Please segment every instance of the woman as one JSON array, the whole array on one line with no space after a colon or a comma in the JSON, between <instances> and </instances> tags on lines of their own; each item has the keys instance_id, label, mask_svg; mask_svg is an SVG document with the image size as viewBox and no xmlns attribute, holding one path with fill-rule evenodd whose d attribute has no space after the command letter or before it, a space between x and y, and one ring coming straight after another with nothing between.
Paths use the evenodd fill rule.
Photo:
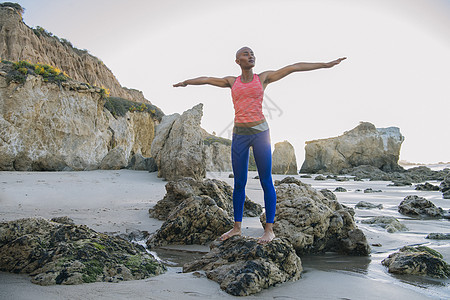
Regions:
<instances>
[{"instance_id":1,"label":"woman","mask_svg":"<svg viewBox=\"0 0 450 300\"><path fill-rule=\"evenodd\" d=\"M290 65L275 71L266 71L259 74L253 74L256 58L253 51L247 46L237 50L235 62L242 68L240 77L228 76L223 78L207 77L200 77L183 81L173 85L175 87L185 87L189 85L202 85L207 84L224 88L231 88L232 97L235 111L232 145L232 164L234 176L233 204L235 222L233 229L223 234L219 239L223 241L235 235L240 235L245 197L245 187L247 180L249 152L249 147L253 146L253 152L261 184L263 189L266 214L266 222L264 233L259 239L258 243L269 243L275 236L273 231L276 203L276 195L271 174L272 161L269 128L262 111L262 104L264 91L268 84L275 82L294 72L307 71L323 68L330 68L340 63L345 57L326 63L298 63Z\"/></svg>"}]
</instances>

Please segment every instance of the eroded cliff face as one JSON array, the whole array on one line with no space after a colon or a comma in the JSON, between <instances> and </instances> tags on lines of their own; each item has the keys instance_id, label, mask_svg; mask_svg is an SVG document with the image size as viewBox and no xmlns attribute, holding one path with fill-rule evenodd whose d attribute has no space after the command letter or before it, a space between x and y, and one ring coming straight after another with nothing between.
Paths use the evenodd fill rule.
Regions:
<instances>
[{"instance_id":1,"label":"eroded cliff face","mask_svg":"<svg viewBox=\"0 0 450 300\"><path fill-rule=\"evenodd\" d=\"M53 36L33 30L23 23L21 15L15 10L9 7L0 7L0 57L5 60L14 61L28 60L32 63L37 63L48 64L58 68L65 72L74 80L109 89L112 96L119 97L140 102L146 101L141 91L131 89L123 88L110 70L104 65L102 61L83 50L72 48L69 42L65 43Z\"/></svg>"},{"instance_id":2,"label":"eroded cliff face","mask_svg":"<svg viewBox=\"0 0 450 300\"><path fill-rule=\"evenodd\" d=\"M86 170L98 168L103 158L114 148L122 147L125 160L129 160L133 154L138 153L150 157L151 143L154 137L155 122L150 113L142 112L127 112L124 117L113 117L109 111L104 108L104 99L98 88L88 88L82 83L70 80L59 84L44 81L42 76L28 75L24 83L8 82L6 73L2 71L0 75L0 170Z\"/></svg>"},{"instance_id":3,"label":"eroded cliff face","mask_svg":"<svg viewBox=\"0 0 450 300\"><path fill-rule=\"evenodd\" d=\"M397 171L403 170L398 164L401 145L404 140L398 127L380 128L377 129L373 124L367 122L363 122L355 128L337 137L306 142L305 153L305 160L300 171L302 173L310 173L329 172L337 174L342 170L362 165L370 165L378 168L386 172Z\"/></svg>"}]
</instances>

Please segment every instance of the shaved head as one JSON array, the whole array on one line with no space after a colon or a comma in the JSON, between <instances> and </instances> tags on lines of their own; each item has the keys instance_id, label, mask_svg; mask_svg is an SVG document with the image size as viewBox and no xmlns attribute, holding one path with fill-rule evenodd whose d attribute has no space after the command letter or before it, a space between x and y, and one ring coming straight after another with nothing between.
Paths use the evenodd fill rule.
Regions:
<instances>
[{"instance_id":1,"label":"shaved head","mask_svg":"<svg viewBox=\"0 0 450 300\"><path fill-rule=\"evenodd\" d=\"M239 56L246 51L251 52L253 52L252 49L246 46L241 48L236 52L236 58L237 60Z\"/></svg>"}]
</instances>

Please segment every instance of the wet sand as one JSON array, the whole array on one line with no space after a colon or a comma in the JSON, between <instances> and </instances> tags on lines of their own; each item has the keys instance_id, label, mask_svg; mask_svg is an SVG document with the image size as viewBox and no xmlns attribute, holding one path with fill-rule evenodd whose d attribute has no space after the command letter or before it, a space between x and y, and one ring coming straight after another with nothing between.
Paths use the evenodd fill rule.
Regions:
<instances>
[{"instance_id":1,"label":"wet sand","mask_svg":"<svg viewBox=\"0 0 450 300\"><path fill-rule=\"evenodd\" d=\"M246 299L442 299L450 297L450 281L413 276L393 276L380 264L381 260L405 245L423 244L442 252L446 261L450 263L450 242L429 240L424 237L431 232L450 233L449 220L418 220L399 215L396 207L405 196L415 194L425 197L445 209L450 209L450 200L443 200L441 192L427 192L415 191L413 187L387 187L388 182L338 182L334 180L320 181L300 178L303 182L311 184L317 189L326 188L333 190L340 185L348 190L344 193L335 193L341 203L352 207L361 200L385 206L382 210L356 210L355 220L366 235L370 244L380 243L382 247L372 247L371 257L348 257L329 253L325 255L302 257L304 272L300 280L273 287ZM127 170L111 171L98 171L84 172L0 172L0 221L7 221L25 217L36 216L51 218L57 216L69 216L78 224L85 224L97 231L118 234L137 230L155 232L163 222L148 217L148 209L165 196L165 182L154 173ZM157 249L155 254L169 265L169 271L163 275L143 280L115 283L95 283L72 286L40 286L32 284L28 275L0 272L0 299L185 299L225 299L233 297L221 290L218 284L202 276L180 273L182 264L208 250L206 246L174 246L171 250ZM408 227L409 231L390 234L382 228L359 223L362 219L377 215L394 216ZM247 191L248 197L263 205L262 191L258 180L252 178L257 174L250 171ZM264 232L257 218L243 218L243 235L258 237ZM208 173L207 177L220 179L232 184L227 173ZM369 187L382 193L365 194L361 191ZM282 175L275 175L273 179L283 179Z\"/></svg>"}]
</instances>

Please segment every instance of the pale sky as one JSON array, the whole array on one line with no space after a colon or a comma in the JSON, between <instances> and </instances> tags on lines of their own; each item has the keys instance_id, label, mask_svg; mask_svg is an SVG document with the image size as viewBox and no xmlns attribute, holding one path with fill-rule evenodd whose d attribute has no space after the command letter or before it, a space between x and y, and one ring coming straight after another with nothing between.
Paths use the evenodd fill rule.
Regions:
<instances>
[{"instance_id":1,"label":"pale sky","mask_svg":"<svg viewBox=\"0 0 450 300\"><path fill-rule=\"evenodd\" d=\"M405 139L401 149L400 159L416 162L431 163L450 160L450 0L299 0L295 1L243 0L212 1L202 0L180 1L98 0L18 0L25 9L24 22L31 27L41 26L61 38L66 38L78 48L85 49L102 60L113 72L122 85L143 91L146 98L162 109L165 114L181 113L199 103L204 103L203 128L229 138L230 125L234 116L230 90L207 86L189 86L185 88L173 88L172 84L192 77L240 75L240 69L234 62L236 50L243 46L250 46L257 56L255 73L277 69L296 62L326 62L344 56L349 58L334 68L293 74L268 86L266 90L265 113L271 129L272 143L288 140L296 149L298 168L303 164L305 141L338 136L358 125L360 121L372 122L376 127L399 127Z\"/></svg>"}]
</instances>

